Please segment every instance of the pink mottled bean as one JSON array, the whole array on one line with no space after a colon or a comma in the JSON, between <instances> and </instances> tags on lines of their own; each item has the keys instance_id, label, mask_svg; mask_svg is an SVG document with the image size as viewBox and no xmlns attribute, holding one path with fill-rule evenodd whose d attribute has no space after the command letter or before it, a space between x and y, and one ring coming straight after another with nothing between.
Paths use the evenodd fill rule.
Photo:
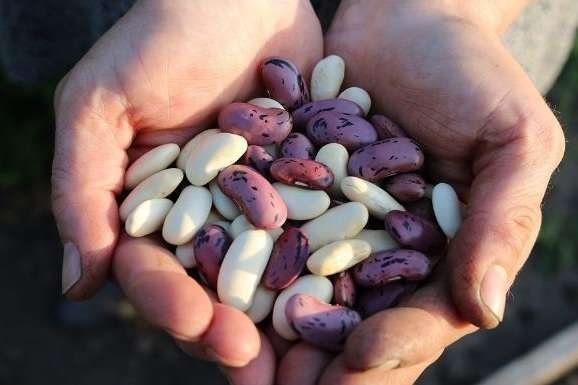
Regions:
<instances>
[{"instance_id":1,"label":"pink mottled bean","mask_svg":"<svg viewBox=\"0 0 578 385\"><path fill-rule=\"evenodd\" d=\"M289 322L302 339L311 344L320 348L335 352L341 351L348 336L351 332L361 321L360 315L355 311L343 306L326 304L315 297L304 294L295 294L288 301L285 308L285 313Z\"/></svg>"},{"instance_id":2,"label":"pink mottled bean","mask_svg":"<svg viewBox=\"0 0 578 385\"><path fill-rule=\"evenodd\" d=\"M309 139L304 135L300 133L292 133L280 144L280 151L281 157L289 158L306 159L315 159L315 148Z\"/></svg>"},{"instance_id":3,"label":"pink mottled bean","mask_svg":"<svg viewBox=\"0 0 578 385\"><path fill-rule=\"evenodd\" d=\"M336 275L334 279L334 294L333 299L334 303L338 305L350 307L350 308L354 306L356 299L356 290L355 285L349 270L346 270Z\"/></svg>"},{"instance_id":4,"label":"pink mottled bean","mask_svg":"<svg viewBox=\"0 0 578 385\"><path fill-rule=\"evenodd\" d=\"M296 65L287 59L276 57L272 57L265 60L261 66L261 74L264 85L270 97L276 100L288 110L293 110L310 101L309 90L303 77Z\"/></svg>"},{"instance_id":5,"label":"pink mottled bean","mask_svg":"<svg viewBox=\"0 0 578 385\"><path fill-rule=\"evenodd\" d=\"M403 205L407 211L428 221L435 224L436 222L435 214L434 214L432 202L429 198L425 197L420 199L413 202L408 202Z\"/></svg>"},{"instance_id":6,"label":"pink mottled bean","mask_svg":"<svg viewBox=\"0 0 578 385\"><path fill-rule=\"evenodd\" d=\"M384 185L385 190L401 202L410 202L418 200L424 196L426 188L426 182L419 174L413 173L402 173L404 174L399 174L386 179Z\"/></svg>"},{"instance_id":7,"label":"pink mottled bean","mask_svg":"<svg viewBox=\"0 0 578 385\"><path fill-rule=\"evenodd\" d=\"M219 127L222 131L243 136L249 144L256 145L267 145L281 142L285 139L292 129L292 119L290 114L286 110L273 108L264 108L247 103L236 102L225 106L220 112L218 118Z\"/></svg>"},{"instance_id":8,"label":"pink mottled bean","mask_svg":"<svg viewBox=\"0 0 578 385\"><path fill-rule=\"evenodd\" d=\"M406 137L408 136L402 128L394 122L385 116L378 114L374 114L370 120L377 132L380 140L381 140L393 137Z\"/></svg>"},{"instance_id":9,"label":"pink mottled bean","mask_svg":"<svg viewBox=\"0 0 578 385\"><path fill-rule=\"evenodd\" d=\"M425 279L430 272L431 266L429 259L422 253L417 251L404 249L396 249L372 253L369 258L358 264L353 269L353 276L355 283L363 287L372 287L381 286L393 280L400 278L411 281L417 281Z\"/></svg>"},{"instance_id":10,"label":"pink mottled bean","mask_svg":"<svg viewBox=\"0 0 578 385\"><path fill-rule=\"evenodd\" d=\"M252 167L264 176L269 176L269 169L271 164L275 159L264 147L255 145L250 145L240 161L243 164Z\"/></svg>"},{"instance_id":11,"label":"pink mottled bean","mask_svg":"<svg viewBox=\"0 0 578 385\"><path fill-rule=\"evenodd\" d=\"M298 278L305 266L309 253L308 239L304 232L299 228L293 227L284 231L275 243L261 282L263 286L271 290L280 290L285 288Z\"/></svg>"},{"instance_id":12,"label":"pink mottled bean","mask_svg":"<svg viewBox=\"0 0 578 385\"><path fill-rule=\"evenodd\" d=\"M364 111L359 105L349 100L336 98L337 99L328 99L311 102L302 106L293 112L294 127L299 128L304 128L308 121L320 113L325 112L336 112L358 116L364 116Z\"/></svg>"},{"instance_id":13,"label":"pink mottled bean","mask_svg":"<svg viewBox=\"0 0 578 385\"><path fill-rule=\"evenodd\" d=\"M218 177L218 184L224 194L233 200L245 215L250 223L256 227L262 229L274 229L282 226L287 217L287 207L279 194L267 180L256 171L247 166L241 165L231 165L221 171Z\"/></svg>"},{"instance_id":14,"label":"pink mottled bean","mask_svg":"<svg viewBox=\"0 0 578 385\"><path fill-rule=\"evenodd\" d=\"M211 289L217 289L217 281L220 267L226 253L231 243L231 238L225 230L221 226L210 224L202 227L195 235L193 239L193 248L199 274Z\"/></svg>"},{"instance_id":15,"label":"pink mottled bean","mask_svg":"<svg viewBox=\"0 0 578 385\"><path fill-rule=\"evenodd\" d=\"M385 219L385 229L398 243L411 249L417 250L426 253L435 254L443 250L447 243L447 239L439 227L420 217L409 212L394 210L386 214Z\"/></svg>"},{"instance_id":16,"label":"pink mottled bean","mask_svg":"<svg viewBox=\"0 0 578 385\"><path fill-rule=\"evenodd\" d=\"M311 189L321 190L326 189L332 185L334 180L334 176L331 170L325 165L314 160L285 158L279 158L273 162L270 168L270 172L273 178L282 183L290 185L294 185Z\"/></svg>"},{"instance_id":17,"label":"pink mottled bean","mask_svg":"<svg viewBox=\"0 0 578 385\"><path fill-rule=\"evenodd\" d=\"M408 138L391 138L376 142L361 148L354 152L351 156L348 163L348 170L350 175L359 177L368 181L375 182L385 178L399 173L412 172L420 169L424 161L424 156L422 151L416 142Z\"/></svg>"},{"instance_id":18,"label":"pink mottled bean","mask_svg":"<svg viewBox=\"0 0 578 385\"><path fill-rule=\"evenodd\" d=\"M400 301L404 297L412 293L417 288L417 284L413 282L395 281L382 286L363 291L358 298L356 308L364 319L383 310L396 306Z\"/></svg>"},{"instance_id":19,"label":"pink mottled bean","mask_svg":"<svg viewBox=\"0 0 578 385\"><path fill-rule=\"evenodd\" d=\"M321 112L308 121L306 128L307 135L315 145L320 146L330 143L339 143L351 151L370 144L377 140L377 133L374 127L362 117L335 112Z\"/></svg>"}]
</instances>

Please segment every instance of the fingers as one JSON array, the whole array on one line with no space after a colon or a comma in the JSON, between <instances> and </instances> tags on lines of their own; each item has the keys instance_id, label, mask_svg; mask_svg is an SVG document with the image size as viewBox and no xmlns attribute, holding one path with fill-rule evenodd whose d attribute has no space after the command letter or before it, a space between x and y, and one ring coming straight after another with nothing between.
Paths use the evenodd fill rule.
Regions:
<instances>
[{"instance_id":1,"label":"fingers","mask_svg":"<svg viewBox=\"0 0 578 385\"><path fill-rule=\"evenodd\" d=\"M237 368L227 367L221 369L231 385L273 385L275 378L275 357L273 349L266 336L262 333L260 333L260 348L257 357L250 362L246 366Z\"/></svg>"},{"instance_id":2,"label":"fingers","mask_svg":"<svg viewBox=\"0 0 578 385\"><path fill-rule=\"evenodd\" d=\"M299 343L288 351L279 364L277 375L277 385L316 385L325 368L334 356L329 353L313 347L305 343Z\"/></svg>"}]
</instances>

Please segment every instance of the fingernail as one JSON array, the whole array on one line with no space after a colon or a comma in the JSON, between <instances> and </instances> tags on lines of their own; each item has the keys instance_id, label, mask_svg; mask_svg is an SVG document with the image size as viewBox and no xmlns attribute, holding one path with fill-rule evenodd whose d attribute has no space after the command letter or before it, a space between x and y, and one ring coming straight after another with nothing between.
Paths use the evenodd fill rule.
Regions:
<instances>
[{"instance_id":1,"label":"fingernail","mask_svg":"<svg viewBox=\"0 0 578 385\"><path fill-rule=\"evenodd\" d=\"M82 267L80 255L77 247L71 242L67 242L64 246L63 260L62 271L62 294L66 294L75 283L81 278L82 272Z\"/></svg>"},{"instance_id":2,"label":"fingernail","mask_svg":"<svg viewBox=\"0 0 578 385\"><path fill-rule=\"evenodd\" d=\"M481 299L486 306L493 314L499 323L503 320L505 306L507 287L507 273L503 267L499 265L492 265L487 271L481 283L480 294Z\"/></svg>"},{"instance_id":3,"label":"fingernail","mask_svg":"<svg viewBox=\"0 0 578 385\"><path fill-rule=\"evenodd\" d=\"M385 370L392 370L398 368L400 365L400 360L394 359L386 361L384 364L383 363L380 367L380 369Z\"/></svg>"}]
</instances>

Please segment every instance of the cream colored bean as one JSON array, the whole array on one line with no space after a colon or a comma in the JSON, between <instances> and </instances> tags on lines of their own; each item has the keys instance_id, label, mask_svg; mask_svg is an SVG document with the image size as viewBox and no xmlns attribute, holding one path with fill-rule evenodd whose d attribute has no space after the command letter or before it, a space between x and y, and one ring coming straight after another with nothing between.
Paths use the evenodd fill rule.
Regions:
<instances>
[{"instance_id":1,"label":"cream colored bean","mask_svg":"<svg viewBox=\"0 0 578 385\"><path fill-rule=\"evenodd\" d=\"M286 302L295 294L307 294L315 297L325 302L329 303L333 295L333 286L330 280L326 277L314 275L306 275L299 278L279 294L276 300L273 308L272 321L273 327L280 336L288 340L296 340L298 336L288 322L285 313Z\"/></svg>"},{"instance_id":2,"label":"cream colored bean","mask_svg":"<svg viewBox=\"0 0 578 385\"><path fill-rule=\"evenodd\" d=\"M326 276L341 272L353 266L367 258L372 253L371 245L367 242L357 239L349 239L331 243L319 249L310 256L307 261L307 268L314 274Z\"/></svg>"},{"instance_id":3,"label":"cream colored bean","mask_svg":"<svg viewBox=\"0 0 578 385\"><path fill-rule=\"evenodd\" d=\"M247 230L234 239L225 256L220 269L218 280L217 289L219 298L222 303L232 306L242 311L248 310L252 304L254 295L270 256L273 246L273 240L269 234L263 230Z\"/></svg>"},{"instance_id":4,"label":"cream colored bean","mask_svg":"<svg viewBox=\"0 0 578 385\"><path fill-rule=\"evenodd\" d=\"M231 224L230 228L230 232L233 238L235 238L245 231L250 230L254 230L256 229L247 219L245 215L241 215L235 219ZM283 228L275 228L275 229L266 230L275 242L283 232Z\"/></svg>"},{"instance_id":5,"label":"cream colored bean","mask_svg":"<svg viewBox=\"0 0 578 385\"><path fill-rule=\"evenodd\" d=\"M226 221L224 217L223 217L216 211L215 210L211 210L209 214L205 223L208 224L212 224L221 221Z\"/></svg>"},{"instance_id":6,"label":"cream colored bean","mask_svg":"<svg viewBox=\"0 0 578 385\"><path fill-rule=\"evenodd\" d=\"M173 204L173 202L168 199L160 198L162 199L153 199L140 203L129 215L125 224L125 229L128 235L135 237L140 237L148 235L160 229L162 226L166 216Z\"/></svg>"},{"instance_id":7,"label":"cream colored bean","mask_svg":"<svg viewBox=\"0 0 578 385\"><path fill-rule=\"evenodd\" d=\"M255 292L251 306L246 312L247 316L256 324L262 321L269 315L272 310L277 294L275 291L268 290L262 286L258 286Z\"/></svg>"},{"instance_id":8,"label":"cream colored bean","mask_svg":"<svg viewBox=\"0 0 578 385\"><path fill-rule=\"evenodd\" d=\"M239 209L233 201L222 192L218 185L217 180L213 180L209 185L209 188L211 192L214 206L217 211L224 217L229 220L233 220L241 214Z\"/></svg>"},{"instance_id":9,"label":"cream colored bean","mask_svg":"<svg viewBox=\"0 0 578 385\"><path fill-rule=\"evenodd\" d=\"M224 168L236 162L245 152L248 146L246 139L239 135L227 133L217 133L202 140L202 145L197 147L190 155L186 164L186 175L191 184L198 186L202 186L208 183L217 176L218 172Z\"/></svg>"},{"instance_id":10,"label":"cream colored bean","mask_svg":"<svg viewBox=\"0 0 578 385\"><path fill-rule=\"evenodd\" d=\"M195 152L205 138L221 132L220 129L215 128L213 129L209 129L202 131L192 138L182 149L180 153L176 163L177 167L185 171L186 167L187 160L191 153Z\"/></svg>"},{"instance_id":11,"label":"cream colored bean","mask_svg":"<svg viewBox=\"0 0 578 385\"><path fill-rule=\"evenodd\" d=\"M345 63L343 59L336 55L329 55L317 63L313 70L310 83L311 87L311 97L313 101L335 98L339 93L345 74Z\"/></svg>"},{"instance_id":12,"label":"cream colored bean","mask_svg":"<svg viewBox=\"0 0 578 385\"><path fill-rule=\"evenodd\" d=\"M341 189L341 180L347 176L347 166L349 159L349 155L347 149L342 145L338 143L330 143L321 147L317 153L315 160L328 166L334 175L334 183L329 189L330 194L334 197L338 198L343 196Z\"/></svg>"},{"instance_id":13,"label":"cream colored bean","mask_svg":"<svg viewBox=\"0 0 578 385\"><path fill-rule=\"evenodd\" d=\"M226 221L217 221L210 224L212 224L217 225L221 227L232 237L231 230L231 223ZM207 223L208 222L204 223L207 224Z\"/></svg>"},{"instance_id":14,"label":"cream colored bean","mask_svg":"<svg viewBox=\"0 0 578 385\"><path fill-rule=\"evenodd\" d=\"M356 235L355 239L359 239L364 241L370 244L372 249L373 253L386 250L394 249L400 247L385 230L375 230L363 229L360 233Z\"/></svg>"},{"instance_id":15,"label":"cream colored bean","mask_svg":"<svg viewBox=\"0 0 578 385\"><path fill-rule=\"evenodd\" d=\"M145 179L134 188L123 201L119 208L119 215L122 221L126 221L128 216L138 205L147 200L158 198L164 198L174 191L183 179L183 172L177 168L170 168L158 172Z\"/></svg>"},{"instance_id":16,"label":"cream colored bean","mask_svg":"<svg viewBox=\"0 0 578 385\"><path fill-rule=\"evenodd\" d=\"M330 199L327 193L321 190L311 190L288 185L280 183L274 183L273 186L277 191L287 206L287 215L288 219L299 220L309 220L317 217L325 212L328 208L330 204Z\"/></svg>"},{"instance_id":17,"label":"cream colored bean","mask_svg":"<svg viewBox=\"0 0 578 385\"><path fill-rule=\"evenodd\" d=\"M380 219L384 219L386 214L390 211L395 210L405 211L405 208L394 199L389 193L372 183L357 177L349 176L342 179L341 184L341 189L343 193L349 200L361 203L369 210L370 214Z\"/></svg>"},{"instance_id":18,"label":"cream colored bean","mask_svg":"<svg viewBox=\"0 0 578 385\"><path fill-rule=\"evenodd\" d=\"M162 231L163 238L170 244L179 245L183 244L191 240L195 234L205 223L211 210L212 198L208 189L203 187L187 186L182 192L172 208L169 212L165 220Z\"/></svg>"},{"instance_id":19,"label":"cream colored bean","mask_svg":"<svg viewBox=\"0 0 578 385\"><path fill-rule=\"evenodd\" d=\"M269 98L262 97L260 98L256 98L252 99L247 103L264 108L275 108L284 109L284 107L277 101L273 99Z\"/></svg>"},{"instance_id":20,"label":"cream colored bean","mask_svg":"<svg viewBox=\"0 0 578 385\"><path fill-rule=\"evenodd\" d=\"M360 203L356 202L350 202L334 207L328 210L322 215L304 224L301 228L308 236L310 251L313 252L330 243L341 240L353 238L364 228L368 220L368 212L366 207Z\"/></svg>"},{"instance_id":21,"label":"cream colored bean","mask_svg":"<svg viewBox=\"0 0 578 385\"><path fill-rule=\"evenodd\" d=\"M369 112L371 107L371 99L369 94L364 89L357 87L350 87L343 91L339 94L338 98L349 100L359 105L362 109L366 116Z\"/></svg>"},{"instance_id":22,"label":"cream colored bean","mask_svg":"<svg viewBox=\"0 0 578 385\"><path fill-rule=\"evenodd\" d=\"M432 194L432 203L435 216L438 223L442 230L449 238L453 238L458 230L462 222L460 202L456 193L452 186L446 183L440 183L434 186Z\"/></svg>"},{"instance_id":23,"label":"cream colored bean","mask_svg":"<svg viewBox=\"0 0 578 385\"><path fill-rule=\"evenodd\" d=\"M175 250L175 255L180 263L184 268L188 269L196 267L196 260L194 254L194 243L192 240L182 245L178 245Z\"/></svg>"},{"instance_id":24,"label":"cream colored bean","mask_svg":"<svg viewBox=\"0 0 578 385\"><path fill-rule=\"evenodd\" d=\"M168 167L177 157L179 155L180 149L178 145L173 143L170 143L161 145L145 153L130 165L125 174L125 189L131 189L150 176Z\"/></svg>"}]
</instances>

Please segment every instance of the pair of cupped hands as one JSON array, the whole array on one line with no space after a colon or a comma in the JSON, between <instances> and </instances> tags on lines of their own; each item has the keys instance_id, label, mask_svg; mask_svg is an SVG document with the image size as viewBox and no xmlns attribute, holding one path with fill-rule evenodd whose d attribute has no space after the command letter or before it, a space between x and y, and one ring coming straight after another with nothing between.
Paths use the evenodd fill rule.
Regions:
<instances>
[{"instance_id":1,"label":"pair of cupped hands","mask_svg":"<svg viewBox=\"0 0 578 385\"><path fill-rule=\"evenodd\" d=\"M499 37L514 15L480 1L368 0L344 0L326 36L308 0L141 0L105 34L60 83L55 96L56 120L56 148L52 174L54 212L64 246L63 291L71 300L90 298L111 275L143 317L169 334L186 353L217 363L233 385L297 384L411 384L453 342L479 328L495 328L503 318L507 291L530 253L541 223L540 206L551 176L564 154L564 137L559 123L525 73L504 47ZM123 188L123 177L129 162L150 148L168 142L183 144L200 130L210 127L222 105L261 95L257 66L268 56L284 56L294 61L308 78L313 66L325 54L338 54L346 61L346 84L363 87L372 95L374 109L394 119L425 148L430 179L453 184L467 206L462 226L450 245L447 257L437 266L433 278L397 308L386 310L364 321L349 337L344 352L336 357L300 342L292 345L277 338L269 326L257 329L241 311L220 304L189 275L155 237L132 239L122 234L118 216L117 196Z\"/></svg>"}]
</instances>

